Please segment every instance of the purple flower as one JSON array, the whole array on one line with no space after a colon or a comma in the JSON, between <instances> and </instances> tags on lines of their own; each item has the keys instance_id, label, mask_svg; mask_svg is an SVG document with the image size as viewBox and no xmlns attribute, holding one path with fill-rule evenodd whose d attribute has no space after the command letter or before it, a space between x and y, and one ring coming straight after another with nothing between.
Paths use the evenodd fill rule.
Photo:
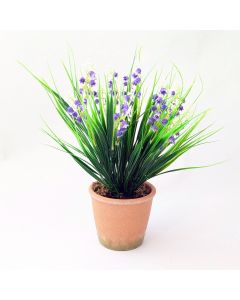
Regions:
<instances>
[{"instance_id":1,"label":"purple flower","mask_svg":"<svg viewBox=\"0 0 240 300\"><path fill-rule=\"evenodd\" d=\"M151 108L152 111L156 111L157 109L157 108L154 104Z\"/></svg>"},{"instance_id":2,"label":"purple flower","mask_svg":"<svg viewBox=\"0 0 240 300\"><path fill-rule=\"evenodd\" d=\"M76 119L76 120L78 123L82 123L82 117L80 116L79 115Z\"/></svg>"},{"instance_id":3,"label":"purple flower","mask_svg":"<svg viewBox=\"0 0 240 300\"><path fill-rule=\"evenodd\" d=\"M126 120L121 120L120 125L121 128L127 128L129 124L128 123Z\"/></svg>"},{"instance_id":4,"label":"purple flower","mask_svg":"<svg viewBox=\"0 0 240 300\"><path fill-rule=\"evenodd\" d=\"M118 130L117 131L117 135L116 133L117 137L121 137L125 132L126 130L127 129L122 127Z\"/></svg>"},{"instance_id":5,"label":"purple flower","mask_svg":"<svg viewBox=\"0 0 240 300\"><path fill-rule=\"evenodd\" d=\"M166 88L161 88L160 92L162 95L166 95L167 92Z\"/></svg>"},{"instance_id":6,"label":"purple flower","mask_svg":"<svg viewBox=\"0 0 240 300\"><path fill-rule=\"evenodd\" d=\"M83 101L86 106L87 103L87 99L85 97Z\"/></svg>"},{"instance_id":7,"label":"purple flower","mask_svg":"<svg viewBox=\"0 0 240 300\"><path fill-rule=\"evenodd\" d=\"M79 91L82 96L83 93L83 89L81 87Z\"/></svg>"},{"instance_id":8,"label":"purple flower","mask_svg":"<svg viewBox=\"0 0 240 300\"><path fill-rule=\"evenodd\" d=\"M169 142L170 144L175 142L175 140L174 136L172 136L169 138Z\"/></svg>"},{"instance_id":9,"label":"purple flower","mask_svg":"<svg viewBox=\"0 0 240 300\"><path fill-rule=\"evenodd\" d=\"M130 78L127 76L123 76L123 80L126 81Z\"/></svg>"},{"instance_id":10,"label":"purple flower","mask_svg":"<svg viewBox=\"0 0 240 300\"><path fill-rule=\"evenodd\" d=\"M151 125L153 125L155 122L156 121L154 117L150 117L148 120L148 124Z\"/></svg>"},{"instance_id":11,"label":"purple flower","mask_svg":"<svg viewBox=\"0 0 240 300\"><path fill-rule=\"evenodd\" d=\"M163 111L167 108L166 104L162 104L161 108Z\"/></svg>"},{"instance_id":12,"label":"purple flower","mask_svg":"<svg viewBox=\"0 0 240 300\"><path fill-rule=\"evenodd\" d=\"M77 112L73 112L72 116L75 118L79 117L78 116L78 113Z\"/></svg>"},{"instance_id":13,"label":"purple flower","mask_svg":"<svg viewBox=\"0 0 240 300\"><path fill-rule=\"evenodd\" d=\"M159 128L155 125L152 125L151 128L155 133L158 129Z\"/></svg>"},{"instance_id":14,"label":"purple flower","mask_svg":"<svg viewBox=\"0 0 240 300\"><path fill-rule=\"evenodd\" d=\"M140 83L141 81L142 80L138 77L132 82L134 86L135 85L136 85Z\"/></svg>"},{"instance_id":15,"label":"purple flower","mask_svg":"<svg viewBox=\"0 0 240 300\"><path fill-rule=\"evenodd\" d=\"M95 98L98 94L96 91L93 91L93 95Z\"/></svg>"},{"instance_id":16,"label":"purple flower","mask_svg":"<svg viewBox=\"0 0 240 300\"><path fill-rule=\"evenodd\" d=\"M157 121L159 119L160 115L160 113L158 112L152 117Z\"/></svg>"},{"instance_id":17,"label":"purple flower","mask_svg":"<svg viewBox=\"0 0 240 300\"><path fill-rule=\"evenodd\" d=\"M81 105L80 100L76 99L78 100L74 100L76 101L74 103L77 107Z\"/></svg>"},{"instance_id":18,"label":"purple flower","mask_svg":"<svg viewBox=\"0 0 240 300\"><path fill-rule=\"evenodd\" d=\"M152 97L152 98L154 101L158 99L158 95L156 94L155 93Z\"/></svg>"},{"instance_id":19,"label":"purple flower","mask_svg":"<svg viewBox=\"0 0 240 300\"><path fill-rule=\"evenodd\" d=\"M129 85L128 84L128 82L126 81L122 84L125 86Z\"/></svg>"},{"instance_id":20,"label":"purple flower","mask_svg":"<svg viewBox=\"0 0 240 300\"><path fill-rule=\"evenodd\" d=\"M111 79L108 83L108 87L111 88L112 88L113 83Z\"/></svg>"},{"instance_id":21,"label":"purple flower","mask_svg":"<svg viewBox=\"0 0 240 300\"><path fill-rule=\"evenodd\" d=\"M74 112L73 108L72 107L68 107L67 110L68 114L72 115Z\"/></svg>"},{"instance_id":22,"label":"purple flower","mask_svg":"<svg viewBox=\"0 0 240 300\"><path fill-rule=\"evenodd\" d=\"M161 121L163 125L166 125L168 121L167 119L164 119Z\"/></svg>"},{"instance_id":23,"label":"purple flower","mask_svg":"<svg viewBox=\"0 0 240 300\"><path fill-rule=\"evenodd\" d=\"M98 104L99 103L99 99L97 98L95 98L95 103Z\"/></svg>"},{"instance_id":24,"label":"purple flower","mask_svg":"<svg viewBox=\"0 0 240 300\"><path fill-rule=\"evenodd\" d=\"M175 95L175 91L173 90L171 93L172 97L173 96Z\"/></svg>"},{"instance_id":25,"label":"purple flower","mask_svg":"<svg viewBox=\"0 0 240 300\"><path fill-rule=\"evenodd\" d=\"M163 98L162 97L158 97L156 100L157 105L158 104L161 104L163 100Z\"/></svg>"},{"instance_id":26,"label":"purple flower","mask_svg":"<svg viewBox=\"0 0 240 300\"><path fill-rule=\"evenodd\" d=\"M113 75L115 78L118 77L118 73L116 72L115 71Z\"/></svg>"},{"instance_id":27,"label":"purple flower","mask_svg":"<svg viewBox=\"0 0 240 300\"><path fill-rule=\"evenodd\" d=\"M179 108L180 112L181 111L184 109L182 105L180 105Z\"/></svg>"},{"instance_id":28,"label":"purple flower","mask_svg":"<svg viewBox=\"0 0 240 300\"><path fill-rule=\"evenodd\" d=\"M127 102L128 101L130 100L130 96L129 95L125 95L124 98Z\"/></svg>"},{"instance_id":29,"label":"purple flower","mask_svg":"<svg viewBox=\"0 0 240 300\"><path fill-rule=\"evenodd\" d=\"M176 137L179 137L180 133L178 131L176 134Z\"/></svg>"},{"instance_id":30,"label":"purple flower","mask_svg":"<svg viewBox=\"0 0 240 300\"><path fill-rule=\"evenodd\" d=\"M96 75L94 71L89 71L89 73L88 73L91 79L95 79L96 77Z\"/></svg>"},{"instance_id":31,"label":"purple flower","mask_svg":"<svg viewBox=\"0 0 240 300\"><path fill-rule=\"evenodd\" d=\"M141 69L139 68L137 68L136 71L137 74L141 74Z\"/></svg>"},{"instance_id":32,"label":"purple flower","mask_svg":"<svg viewBox=\"0 0 240 300\"><path fill-rule=\"evenodd\" d=\"M114 120L116 121L120 116L120 114L119 113L115 113L114 116Z\"/></svg>"},{"instance_id":33,"label":"purple flower","mask_svg":"<svg viewBox=\"0 0 240 300\"><path fill-rule=\"evenodd\" d=\"M133 78L137 78L138 76L138 74L134 73L132 75Z\"/></svg>"},{"instance_id":34,"label":"purple flower","mask_svg":"<svg viewBox=\"0 0 240 300\"><path fill-rule=\"evenodd\" d=\"M83 77L81 77L79 81L80 81L80 83L84 84L85 82L85 78Z\"/></svg>"},{"instance_id":35,"label":"purple flower","mask_svg":"<svg viewBox=\"0 0 240 300\"><path fill-rule=\"evenodd\" d=\"M127 103L124 103L124 105L123 103L121 107L123 114L127 114L126 113L129 108L128 104Z\"/></svg>"},{"instance_id":36,"label":"purple flower","mask_svg":"<svg viewBox=\"0 0 240 300\"><path fill-rule=\"evenodd\" d=\"M96 83L94 79L91 79L89 83L91 85L89 86L94 86Z\"/></svg>"}]
</instances>

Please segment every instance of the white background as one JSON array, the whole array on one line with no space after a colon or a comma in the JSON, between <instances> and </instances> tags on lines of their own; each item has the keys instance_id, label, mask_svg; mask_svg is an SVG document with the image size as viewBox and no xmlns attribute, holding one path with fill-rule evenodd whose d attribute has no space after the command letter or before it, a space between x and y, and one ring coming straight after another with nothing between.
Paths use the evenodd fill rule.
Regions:
<instances>
[{"instance_id":1,"label":"white background","mask_svg":"<svg viewBox=\"0 0 240 300\"><path fill-rule=\"evenodd\" d=\"M235 269L240 267L240 224L239 217L240 205L238 192L239 172L239 104L240 32L172 32L76 32L1 32L0 37L1 50L0 62L1 102L0 123L0 265L1 269L149 269L189 268L212 269L230 268ZM68 98L72 95L61 66L61 59L66 60L70 46L74 51L79 68L86 70L89 66L100 72L119 70L122 74L128 70L135 48L142 46L141 68L146 72L156 63L156 69L170 70L172 62L177 64L186 78L186 84L190 83L194 76L200 74L204 84L204 91L201 100L200 108L212 107L214 111L209 114L207 124L214 121L216 128L224 126L224 130L215 137L219 141L194 150L179 161L176 166L185 166L212 163L223 160L228 160L224 164L210 168L166 175L156 178L151 181L157 188L145 241L141 248L127 252L115 252L107 250L98 244L91 208L91 204L87 189L92 180L65 154L46 147L45 143L54 144L39 131L43 124L40 115L46 120L57 133L71 141L74 139L59 119L46 94L16 61L21 61L38 74L50 80L48 65L49 65L60 88Z\"/></svg>"}]
</instances>

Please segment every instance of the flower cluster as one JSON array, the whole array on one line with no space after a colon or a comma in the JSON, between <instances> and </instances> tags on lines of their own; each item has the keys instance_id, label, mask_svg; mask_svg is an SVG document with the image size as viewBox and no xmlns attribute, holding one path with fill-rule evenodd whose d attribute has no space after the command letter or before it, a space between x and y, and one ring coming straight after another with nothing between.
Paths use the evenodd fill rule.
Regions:
<instances>
[{"instance_id":1,"label":"flower cluster","mask_svg":"<svg viewBox=\"0 0 240 300\"><path fill-rule=\"evenodd\" d=\"M129 76L124 75L121 81L118 77L117 71L112 74L112 78L108 82L108 86L110 95L115 97L113 98L116 102L116 110L114 113L113 118L115 123L116 133L116 137L119 138L125 133L129 125L129 120L131 117L131 113L134 102L140 99L141 95L140 87L141 79L141 69L137 68L134 73ZM97 84L96 73L93 71L89 71L85 77L82 76L79 81L80 85L79 94L79 98L74 101L75 107L69 106L67 109L68 114L78 123L83 123L84 116L84 112L86 108L88 101L92 101L94 99L95 104L99 104L99 97L98 93L95 89ZM116 87L120 80L121 91L120 93ZM106 97L103 93L102 97L103 105Z\"/></svg>"},{"instance_id":2,"label":"flower cluster","mask_svg":"<svg viewBox=\"0 0 240 300\"><path fill-rule=\"evenodd\" d=\"M109 92L116 102L116 110L114 111L113 118L115 123L116 133L116 137L119 138L123 136L130 124L132 110L134 102L139 100L141 96L141 78L142 70L138 67L130 76L124 75L121 80L119 79L118 72L113 72L111 79L108 82L108 86ZM179 104L175 90L170 90L165 87L161 87L158 93L153 94L149 117L147 123L155 134L157 132L163 127L169 125L169 120L180 115L180 112L184 110L182 103ZM75 109L70 106L67 109L68 114L78 123L83 123L84 116L84 112L87 107L88 101L94 100L95 104L99 105L99 95L95 88L97 83L96 73L92 70L87 73L85 77L82 76L79 81L80 85L79 92L79 98L74 101ZM175 143L175 139L179 136L179 132L169 138L169 143ZM102 101L106 100L106 95L102 94ZM117 89L120 80L120 91ZM98 108L98 113L100 113Z\"/></svg>"},{"instance_id":3,"label":"flower cluster","mask_svg":"<svg viewBox=\"0 0 240 300\"><path fill-rule=\"evenodd\" d=\"M183 105L178 103L179 102L176 96L176 92L173 90L168 90L167 88L163 87L162 87L159 92L159 93L154 94L152 97L152 101L151 112L148 119L148 123L151 127L152 131L156 132L165 126L168 126L170 120L174 119L174 118L179 116L181 111L183 111ZM176 138L180 135L179 134L178 132L175 136L171 136L169 139L169 143L174 143Z\"/></svg>"}]
</instances>

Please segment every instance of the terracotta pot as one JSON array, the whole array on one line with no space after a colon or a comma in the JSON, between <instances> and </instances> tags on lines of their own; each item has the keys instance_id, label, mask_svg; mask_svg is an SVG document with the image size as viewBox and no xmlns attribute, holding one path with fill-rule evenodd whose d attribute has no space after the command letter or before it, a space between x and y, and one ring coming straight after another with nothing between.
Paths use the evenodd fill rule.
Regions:
<instances>
[{"instance_id":1,"label":"terracotta pot","mask_svg":"<svg viewBox=\"0 0 240 300\"><path fill-rule=\"evenodd\" d=\"M100 243L107 248L114 250L130 250L136 248L142 244L150 213L152 200L156 192L155 188L151 183L147 183L151 190L150 194L140 198L128 199L115 199L101 196L94 192L91 185L89 189L92 199L95 222Z\"/></svg>"}]
</instances>

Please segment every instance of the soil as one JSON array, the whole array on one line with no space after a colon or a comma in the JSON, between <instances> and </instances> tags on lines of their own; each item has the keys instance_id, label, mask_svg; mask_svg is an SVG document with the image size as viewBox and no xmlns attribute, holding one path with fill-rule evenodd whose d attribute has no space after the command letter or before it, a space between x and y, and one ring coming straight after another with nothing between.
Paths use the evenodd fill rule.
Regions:
<instances>
[{"instance_id":1,"label":"soil","mask_svg":"<svg viewBox=\"0 0 240 300\"><path fill-rule=\"evenodd\" d=\"M93 191L98 194L104 197L122 199L141 198L151 193L151 188L145 183L140 186L130 195L126 195L122 193L121 194L117 194L113 193L106 187L102 184L98 182L94 182L93 185Z\"/></svg>"}]
</instances>

